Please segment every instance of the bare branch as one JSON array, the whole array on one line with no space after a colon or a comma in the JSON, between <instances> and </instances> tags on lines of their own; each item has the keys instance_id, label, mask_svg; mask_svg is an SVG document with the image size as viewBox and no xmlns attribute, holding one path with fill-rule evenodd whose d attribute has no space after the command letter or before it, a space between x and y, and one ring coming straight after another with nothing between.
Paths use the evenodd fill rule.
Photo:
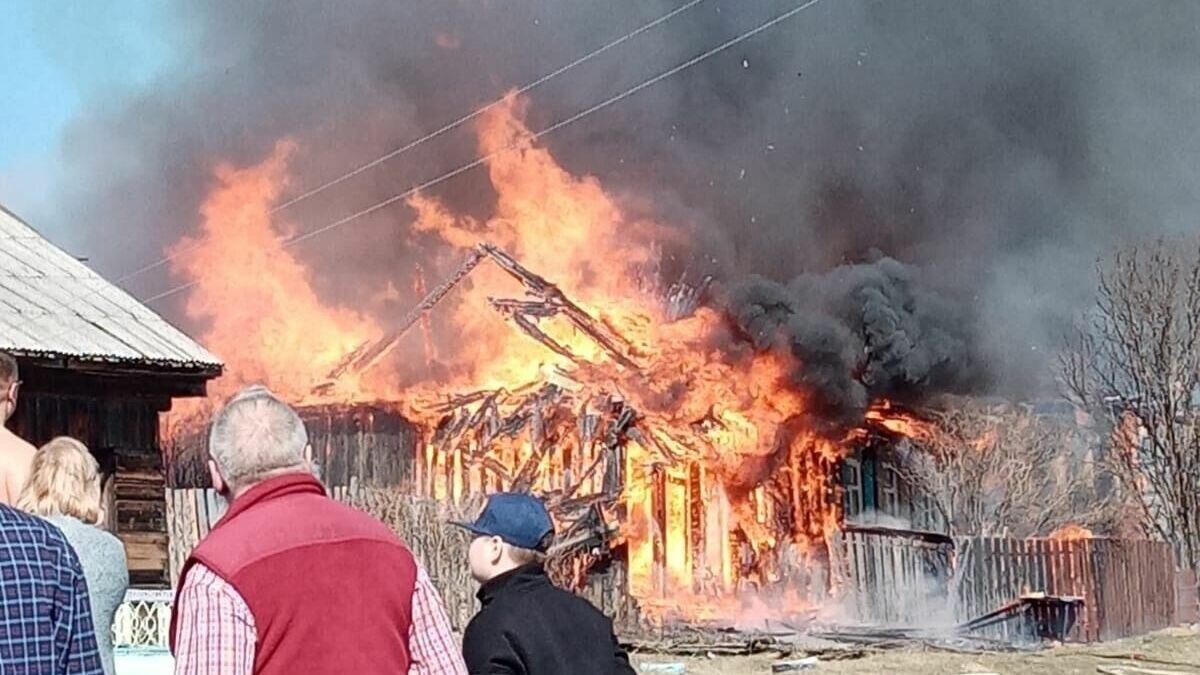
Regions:
<instances>
[{"instance_id":1,"label":"bare branch","mask_svg":"<svg viewBox=\"0 0 1200 675\"><path fill-rule=\"evenodd\" d=\"M1103 469L1114 483L1114 497L1136 506L1141 528L1180 545L1191 566L1200 561L1200 439L1200 239L1182 246L1180 241L1159 241L1145 247L1124 249L1099 268L1097 304L1090 321L1084 323L1059 358L1060 379L1069 397L1108 429L1102 460Z\"/></svg>"}]
</instances>

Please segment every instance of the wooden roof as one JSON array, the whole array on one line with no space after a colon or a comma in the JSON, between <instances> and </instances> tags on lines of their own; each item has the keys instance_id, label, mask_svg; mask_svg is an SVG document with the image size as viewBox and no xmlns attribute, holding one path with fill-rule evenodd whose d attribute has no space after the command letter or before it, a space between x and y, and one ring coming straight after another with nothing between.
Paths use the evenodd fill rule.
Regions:
<instances>
[{"instance_id":1,"label":"wooden roof","mask_svg":"<svg viewBox=\"0 0 1200 675\"><path fill-rule=\"evenodd\" d=\"M48 241L26 223L0 205L0 349L21 357L68 360L96 365L124 365L193 374L219 375L222 365L220 360L136 299Z\"/></svg>"}]
</instances>

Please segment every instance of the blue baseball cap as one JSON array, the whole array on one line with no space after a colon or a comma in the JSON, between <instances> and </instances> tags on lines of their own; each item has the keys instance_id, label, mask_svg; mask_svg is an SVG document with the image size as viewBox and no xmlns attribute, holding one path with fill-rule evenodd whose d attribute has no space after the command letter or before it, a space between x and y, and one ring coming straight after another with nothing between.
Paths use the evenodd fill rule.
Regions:
<instances>
[{"instance_id":1,"label":"blue baseball cap","mask_svg":"<svg viewBox=\"0 0 1200 675\"><path fill-rule=\"evenodd\" d=\"M477 519L471 523L451 521L451 524L461 527L478 536L496 536L508 544L529 550L544 551L549 545L550 536L554 530L554 525L542 501L534 496L523 493L495 493L489 497L486 504Z\"/></svg>"}]
</instances>

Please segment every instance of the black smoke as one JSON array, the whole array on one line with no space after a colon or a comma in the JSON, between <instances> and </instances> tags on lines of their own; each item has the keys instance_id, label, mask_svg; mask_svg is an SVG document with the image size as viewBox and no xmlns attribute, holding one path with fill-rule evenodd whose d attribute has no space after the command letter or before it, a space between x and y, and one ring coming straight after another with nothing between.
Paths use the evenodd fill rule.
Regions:
<instances>
[{"instance_id":1,"label":"black smoke","mask_svg":"<svg viewBox=\"0 0 1200 675\"><path fill-rule=\"evenodd\" d=\"M595 175L634 208L687 229L695 245L675 252L677 267L717 273L733 291L739 324L760 341L785 336L805 366L802 376L829 393L831 410L860 408L866 391L901 392L963 382L962 354L988 365L986 381L1002 392L1037 395L1053 381L1051 352L1069 319L1091 298L1093 260L1121 241L1196 229L1200 205L1200 124L1200 3L1162 0L953 1L825 0L794 19L545 139L571 172ZM137 90L104 92L87 105L63 142L53 210L24 215L113 278L146 264L193 227L216 161L259 162L283 135L297 139L293 195L359 165L682 4L684 0L446 0L435 2L290 0L175 2L169 39L178 48L173 68ZM533 92L530 125L538 129L658 73L795 5L792 1L707 0L685 14ZM415 261L436 279L433 243L406 233L413 214L398 204L297 247L323 296L384 316L400 315L412 298L381 297L378 288L408 289ZM279 214L296 232L314 229L465 162L476 152L470 129L462 129ZM433 190L457 211L486 216L495 200L485 176L476 170ZM840 267L877 249L919 271L922 291L892 262ZM127 282L143 298L179 283L159 270ZM968 310L969 325L944 319L938 296ZM155 307L193 331L176 295ZM738 282L753 273L774 281Z\"/></svg>"},{"instance_id":2,"label":"black smoke","mask_svg":"<svg viewBox=\"0 0 1200 675\"><path fill-rule=\"evenodd\" d=\"M854 423L860 419L871 401L883 398L903 402L919 402L938 394L971 392L986 384L988 373L976 352L975 320L968 308L946 300L920 286L918 271L885 256L870 262L842 265L827 273L801 275L785 285L756 276L733 285L722 297L722 306L739 334L759 350L776 349L792 356L794 384L811 395L815 413L829 421Z\"/></svg>"}]
</instances>

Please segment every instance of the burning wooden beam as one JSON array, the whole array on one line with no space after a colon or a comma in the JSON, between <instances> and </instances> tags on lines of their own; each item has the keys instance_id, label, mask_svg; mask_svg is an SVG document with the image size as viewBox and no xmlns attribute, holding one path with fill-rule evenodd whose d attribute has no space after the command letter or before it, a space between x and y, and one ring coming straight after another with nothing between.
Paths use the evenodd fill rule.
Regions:
<instances>
[{"instance_id":1,"label":"burning wooden beam","mask_svg":"<svg viewBox=\"0 0 1200 675\"><path fill-rule=\"evenodd\" d=\"M347 355L328 375L325 381L313 388L316 393L326 393L344 376L361 373L375 365L393 349L402 337L485 259L489 258L523 285L530 294L540 298L540 302L511 300L491 300L493 307L512 318L520 329L552 350L572 360L577 360L567 349L536 327L528 316L543 317L561 314L573 325L603 348L613 359L624 367L636 370L639 366L626 354L631 345L620 334L594 318L568 298L556 285L526 268L506 253L490 243L480 243L450 278L431 291L401 319L397 326L378 340L365 342Z\"/></svg>"},{"instance_id":2,"label":"burning wooden beam","mask_svg":"<svg viewBox=\"0 0 1200 675\"><path fill-rule=\"evenodd\" d=\"M396 327L382 338L373 342L365 342L345 357L329 374L326 381L316 388L320 391L327 390L339 379L348 374L363 372L379 362L399 341L412 326L420 320L422 316L436 305L480 264L484 258L484 252L476 248L448 280L432 290L412 309L404 316Z\"/></svg>"},{"instance_id":3,"label":"burning wooden beam","mask_svg":"<svg viewBox=\"0 0 1200 675\"><path fill-rule=\"evenodd\" d=\"M556 285L529 270L494 245L484 243L479 245L479 250L491 258L503 269L523 284L530 293L559 309L569 321L607 351L620 364L636 371L639 367L625 353L629 346L628 342L621 336L597 321L569 299L565 295Z\"/></svg>"},{"instance_id":4,"label":"burning wooden beam","mask_svg":"<svg viewBox=\"0 0 1200 675\"><path fill-rule=\"evenodd\" d=\"M523 313L503 308L493 300L492 305L503 315L510 319L524 333L550 350L576 363L578 359L574 353L543 331Z\"/></svg>"}]
</instances>

